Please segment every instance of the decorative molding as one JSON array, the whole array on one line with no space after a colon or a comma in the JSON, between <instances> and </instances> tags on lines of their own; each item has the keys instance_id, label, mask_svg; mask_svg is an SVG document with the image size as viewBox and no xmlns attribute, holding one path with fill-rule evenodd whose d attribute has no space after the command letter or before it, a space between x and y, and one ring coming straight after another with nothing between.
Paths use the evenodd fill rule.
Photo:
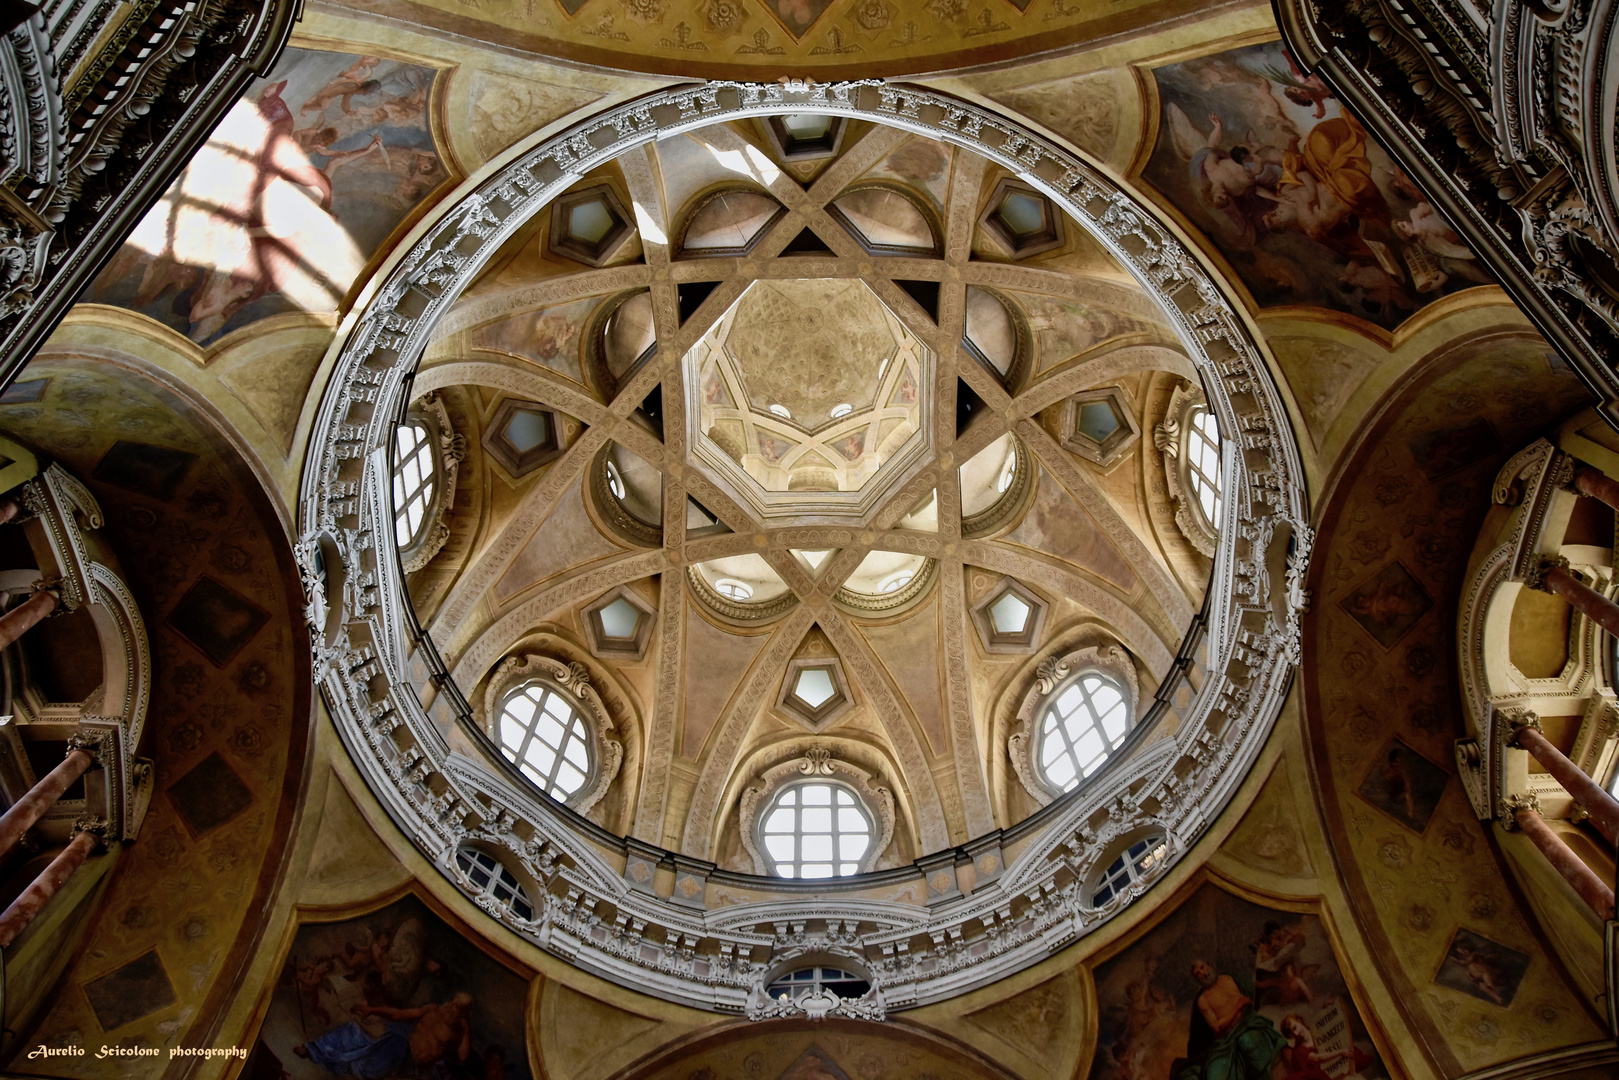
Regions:
<instances>
[{"instance_id":1,"label":"decorative molding","mask_svg":"<svg viewBox=\"0 0 1619 1080\"><path fill-rule=\"evenodd\" d=\"M1155 212L1083 160L988 111L930 90L876 83L713 83L672 88L610 110L523 153L424 226L335 344L333 372L315 421L300 494L300 558L309 581L316 547L343 562L339 609L312 630L317 682L356 768L400 829L434 861L474 834L504 847L542 887L532 923L495 915L517 934L587 972L693 1007L743 1015L768 964L809 945L793 942L799 922L839 928L811 933L817 947L864 958L884 1013L947 999L1027 967L1101 926L1114 912L1090 910L1074 885L1091 871L1110 837L1150 824L1169 836L1172 866L1225 806L1260 751L1284 700L1300 641L1295 596L1271 547L1294 544L1288 575L1302 575L1310 549L1303 473L1285 409L1243 317ZM495 251L582 175L652 140L732 120L808 111L872 121L967 148L1035 186L1137 280L1185 347L1227 435L1227 511L1210 581L1207 674L1173 732L1126 755L1038 815L1014 862L987 887L926 905L920 864L898 872L891 900L873 899L863 878L817 884L814 894L752 878L761 900L710 913L630 889L617 868L627 851L568 809L511 781L505 769L450 749L440 720L428 716L410 683L412 670L433 672L454 723L456 691L430 639L416 637L391 545L384 472L374 464L405 407L408 381L432 332ZM687 836L707 837L711 811L744 722L728 709L692 800ZM869 660L837 617L827 633L864 687ZM919 791L919 835L937 852L942 823L922 819L931 804ZM789 655L811 618L806 611L780 629ZM753 678L738 702L753 702L776 687ZM905 783L930 784L906 756Z\"/></svg>"},{"instance_id":2,"label":"decorative molding","mask_svg":"<svg viewBox=\"0 0 1619 1080\"><path fill-rule=\"evenodd\" d=\"M1025 693L1014 719L1018 727L1008 736L1007 751L1015 773L1032 798L1043 807L1062 795L1061 791L1047 784L1041 776L1038 766L1039 737L1044 707L1059 689L1089 671L1099 671L1117 681L1124 687L1131 728L1139 721L1139 685L1134 662L1127 650L1115 643L1075 650L1063 655L1047 656L1037 667L1032 685Z\"/></svg>"},{"instance_id":3,"label":"decorative molding","mask_svg":"<svg viewBox=\"0 0 1619 1080\"><path fill-rule=\"evenodd\" d=\"M582 663L562 661L537 654L509 657L496 667L488 679L484 697L485 730L498 746L499 705L509 693L530 682L550 684L567 694L585 715L592 735L592 772L580 790L566 800L568 806L580 814L585 814L603 798L619 772L623 757L623 745L611 737L618 732L609 712L591 682L588 669Z\"/></svg>"},{"instance_id":4,"label":"decorative molding","mask_svg":"<svg viewBox=\"0 0 1619 1080\"><path fill-rule=\"evenodd\" d=\"M769 863L763 852L759 834L760 818L778 792L785 786L808 778L825 777L846 785L857 793L868 811L875 819L876 828L872 843L861 862L862 874L873 868L892 841L895 821L895 800L890 788L874 783L872 776L854 765L837 758L826 747L812 747L803 754L769 768L743 790L738 808L738 822L743 844L753 861L756 875L770 875Z\"/></svg>"}]
</instances>

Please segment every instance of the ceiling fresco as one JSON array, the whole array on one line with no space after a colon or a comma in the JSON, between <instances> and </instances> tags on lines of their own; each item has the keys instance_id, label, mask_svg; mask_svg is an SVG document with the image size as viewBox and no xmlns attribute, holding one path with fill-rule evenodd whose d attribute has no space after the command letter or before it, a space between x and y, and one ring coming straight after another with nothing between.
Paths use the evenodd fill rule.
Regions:
<instances>
[{"instance_id":1,"label":"ceiling fresco","mask_svg":"<svg viewBox=\"0 0 1619 1080\"><path fill-rule=\"evenodd\" d=\"M381 57L293 48L286 51L271 74L253 85L89 289L84 299L140 311L205 346L257 319L287 311L336 312L368 261L420 203L449 176L433 134L435 69Z\"/></svg>"},{"instance_id":2,"label":"ceiling fresco","mask_svg":"<svg viewBox=\"0 0 1619 1080\"><path fill-rule=\"evenodd\" d=\"M1082 0L994 0L985 3L945 0L909 5L882 0L496 0L470 5L435 0L363 0L352 7L422 24L474 39L576 61L654 73L709 78L772 78L784 74L818 79L889 77L982 64L1131 31L1194 9L1189 5L1130 1L1107 4Z\"/></svg>"},{"instance_id":3,"label":"ceiling fresco","mask_svg":"<svg viewBox=\"0 0 1619 1080\"><path fill-rule=\"evenodd\" d=\"M1303 74L1278 42L1234 50L1152 69L1160 105L1157 142L1141 175L1204 234L1235 269L1258 306L1311 305L1348 313L1390 330L1437 297L1493 279L1400 169L1319 81Z\"/></svg>"}]
</instances>

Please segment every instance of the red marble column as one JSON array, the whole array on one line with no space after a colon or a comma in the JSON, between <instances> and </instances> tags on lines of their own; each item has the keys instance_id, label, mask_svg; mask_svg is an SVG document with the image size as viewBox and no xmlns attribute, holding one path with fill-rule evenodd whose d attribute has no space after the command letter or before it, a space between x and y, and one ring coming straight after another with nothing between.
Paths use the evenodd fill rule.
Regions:
<instances>
[{"instance_id":1,"label":"red marble column","mask_svg":"<svg viewBox=\"0 0 1619 1080\"><path fill-rule=\"evenodd\" d=\"M1580 494L1595 498L1612 508L1619 510L1619 482L1599 470L1584 464L1577 464L1570 487Z\"/></svg>"},{"instance_id":2,"label":"red marble column","mask_svg":"<svg viewBox=\"0 0 1619 1080\"><path fill-rule=\"evenodd\" d=\"M1518 826L1540 849L1557 872L1564 877L1587 904L1604 920L1614 918L1615 896L1613 890L1560 838L1547 826L1538 811L1530 807L1522 807L1515 812L1515 820ZM4 917L0 917L0 927L4 926Z\"/></svg>"},{"instance_id":3,"label":"red marble column","mask_svg":"<svg viewBox=\"0 0 1619 1080\"><path fill-rule=\"evenodd\" d=\"M1619 605L1605 597L1583 582L1564 566L1552 563L1544 566L1540 571L1538 583L1531 583L1531 587L1535 587L1562 597L1578 610L1610 633L1619 635ZM0 619L0 639L3 639L3 619Z\"/></svg>"},{"instance_id":4,"label":"red marble column","mask_svg":"<svg viewBox=\"0 0 1619 1080\"><path fill-rule=\"evenodd\" d=\"M19 936L62 886L84 862L100 841L95 833L81 830L75 834L70 842L15 901L0 916L0 949L6 948Z\"/></svg>"},{"instance_id":5,"label":"red marble column","mask_svg":"<svg viewBox=\"0 0 1619 1080\"><path fill-rule=\"evenodd\" d=\"M0 817L0 858L10 852L26 832L43 814L53 806L66 788L86 772L95 759L84 749L75 747L70 749L63 762L38 782Z\"/></svg>"},{"instance_id":6,"label":"red marble column","mask_svg":"<svg viewBox=\"0 0 1619 1080\"><path fill-rule=\"evenodd\" d=\"M30 628L50 614L58 604L57 596L45 589L36 593L17 607L0 616L0 649L10 646Z\"/></svg>"},{"instance_id":7,"label":"red marble column","mask_svg":"<svg viewBox=\"0 0 1619 1080\"><path fill-rule=\"evenodd\" d=\"M1517 729L1515 742L1520 748L1530 753L1569 793L1586 810L1590 820L1611 843L1619 842L1619 801L1569 759L1545 738L1544 734L1533 727L1525 726ZM0 830L5 823L0 819Z\"/></svg>"}]
</instances>

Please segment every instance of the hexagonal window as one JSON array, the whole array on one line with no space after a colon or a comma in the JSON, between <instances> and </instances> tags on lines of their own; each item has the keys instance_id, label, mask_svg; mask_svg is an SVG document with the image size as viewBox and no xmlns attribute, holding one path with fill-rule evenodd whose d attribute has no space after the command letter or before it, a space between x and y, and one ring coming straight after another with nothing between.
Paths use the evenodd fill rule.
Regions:
<instances>
[{"instance_id":1,"label":"hexagonal window","mask_svg":"<svg viewBox=\"0 0 1619 1080\"><path fill-rule=\"evenodd\" d=\"M1094 463L1106 467L1117 461L1139 436L1139 426L1133 415L1134 409L1128 393L1120 386L1076 393L1064 403L1060 429L1062 433L1061 442L1066 448Z\"/></svg>"},{"instance_id":2,"label":"hexagonal window","mask_svg":"<svg viewBox=\"0 0 1619 1080\"><path fill-rule=\"evenodd\" d=\"M637 660L644 657L655 623L655 609L630 586L623 585L605 594L586 608L584 613L585 635L592 654L598 657Z\"/></svg>"},{"instance_id":3,"label":"hexagonal window","mask_svg":"<svg viewBox=\"0 0 1619 1080\"><path fill-rule=\"evenodd\" d=\"M985 650L990 653L1027 653L1036 648L1048 609L1047 603L1034 592L1015 579L1007 577L972 607L971 616Z\"/></svg>"},{"instance_id":4,"label":"hexagonal window","mask_svg":"<svg viewBox=\"0 0 1619 1080\"><path fill-rule=\"evenodd\" d=\"M507 398L499 407L486 430L482 441L485 448L515 479L558 457L562 451L557 413L539 403Z\"/></svg>"},{"instance_id":5,"label":"hexagonal window","mask_svg":"<svg viewBox=\"0 0 1619 1080\"><path fill-rule=\"evenodd\" d=\"M781 158L794 161L827 158L837 154L845 128L844 118L821 114L788 114L766 118L765 127Z\"/></svg>"},{"instance_id":6,"label":"hexagonal window","mask_svg":"<svg viewBox=\"0 0 1619 1080\"><path fill-rule=\"evenodd\" d=\"M979 222L994 242L1013 258L1022 258L1059 247L1064 243L1064 227L1061 213L1044 195L1027 183L1008 177L998 183Z\"/></svg>"},{"instance_id":7,"label":"hexagonal window","mask_svg":"<svg viewBox=\"0 0 1619 1080\"><path fill-rule=\"evenodd\" d=\"M597 267L604 265L619 249L632 231L631 217L609 185L602 184L563 195L553 204L549 246L554 253Z\"/></svg>"},{"instance_id":8,"label":"hexagonal window","mask_svg":"<svg viewBox=\"0 0 1619 1080\"><path fill-rule=\"evenodd\" d=\"M852 707L853 703L840 660L834 656L798 658L790 662L782 682L777 704L777 709L815 733L825 730L832 722Z\"/></svg>"}]
</instances>

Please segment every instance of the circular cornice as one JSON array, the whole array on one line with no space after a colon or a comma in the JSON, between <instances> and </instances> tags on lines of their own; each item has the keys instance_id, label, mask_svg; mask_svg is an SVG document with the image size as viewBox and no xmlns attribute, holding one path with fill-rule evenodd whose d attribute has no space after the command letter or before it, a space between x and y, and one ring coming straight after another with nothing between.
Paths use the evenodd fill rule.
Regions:
<instances>
[{"instance_id":1,"label":"circular cornice","mask_svg":"<svg viewBox=\"0 0 1619 1080\"><path fill-rule=\"evenodd\" d=\"M311 620L318 681L344 744L383 808L452 881L454 848L469 839L506 850L543 889L532 921L497 913L509 928L583 969L696 1008L763 1016L762 978L783 957L805 948L849 957L873 973L873 992L847 1009L868 1018L957 995L1022 969L1097 928L1155 880L1144 881L1103 910L1090 909L1077 889L1117 838L1152 825L1168 837L1170 867L1219 813L1255 760L1279 711L1298 655L1303 576L1311 547L1303 473L1280 397L1243 320L1199 260L1151 210L1085 161L981 108L931 91L864 81L839 84L706 84L661 92L604 113L525 152L443 213L398 260L344 338L316 421L301 490L299 559L314 611L331 604L338 618ZM411 394L411 376L435 327L490 257L525 222L592 169L642 143L729 120L807 110L867 120L954 143L1001 165L1049 196L1125 267L1160 307L1198 370L1224 435L1226 513L1203 619L1197 619L1137 733L1149 730L1194 666L1206 673L1171 734L1130 742L1107 769L1018 825L881 873L811 884L726 873L707 863L608 833L522 784L493 750L485 760L451 748L446 724L487 742L412 610L393 538L386 448ZM970 859L981 869L971 895L958 893L953 866ZM711 884L737 896L729 907L705 906ZM670 896L653 891L658 867L675 875ZM430 687L411 684L411 669L431 671ZM1019 854L1005 866L1003 846L1016 842Z\"/></svg>"}]
</instances>

